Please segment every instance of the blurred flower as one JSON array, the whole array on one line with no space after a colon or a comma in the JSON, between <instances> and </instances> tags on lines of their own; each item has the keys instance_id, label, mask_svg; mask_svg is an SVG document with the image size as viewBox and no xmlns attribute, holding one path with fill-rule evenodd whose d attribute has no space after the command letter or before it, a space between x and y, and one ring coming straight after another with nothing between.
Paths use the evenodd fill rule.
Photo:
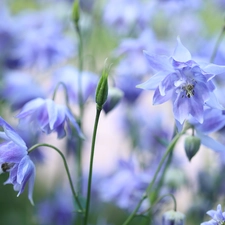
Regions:
<instances>
[{"instance_id":1,"label":"blurred flower","mask_svg":"<svg viewBox=\"0 0 225 225\"><path fill-rule=\"evenodd\" d=\"M138 171L136 163L134 159L128 161L120 160L118 166L118 171L113 174L109 177L101 181L100 181L98 189L100 197L103 201L116 203L119 207L127 209L132 210L136 207L136 205L141 198L148 185L151 175L142 171ZM147 208L148 203L146 202L142 206Z\"/></svg>"},{"instance_id":2,"label":"blurred flower","mask_svg":"<svg viewBox=\"0 0 225 225\"><path fill-rule=\"evenodd\" d=\"M63 26L62 22L57 19L52 13L46 12L31 12L33 13L21 14L13 19L17 22L17 44L14 49L11 53L11 57L10 59L11 63L16 62L18 66L27 67L34 67L40 69L45 69L51 66L64 61L74 55L74 43L68 38L67 38L63 32Z\"/></svg>"},{"instance_id":3,"label":"blurred flower","mask_svg":"<svg viewBox=\"0 0 225 225\"><path fill-rule=\"evenodd\" d=\"M108 1L105 7L103 17L104 22L110 27L114 27L119 32L123 33L123 34L137 27L143 29L147 24L151 17L151 5L149 4L144 4L142 1L138 0L111 0L109 1Z\"/></svg>"},{"instance_id":4,"label":"blurred flower","mask_svg":"<svg viewBox=\"0 0 225 225\"><path fill-rule=\"evenodd\" d=\"M34 82L34 81L30 76L26 74L21 72L16 71L14 72L9 72L5 73L3 78L1 92L0 90L1 96L1 97L7 101L10 105L13 110L17 110L23 107L25 103L26 103L31 100L36 98L39 97L43 98L45 96L44 92L38 84Z\"/></svg>"},{"instance_id":5,"label":"blurred flower","mask_svg":"<svg viewBox=\"0 0 225 225\"><path fill-rule=\"evenodd\" d=\"M79 83L78 80L80 75L82 85L81 88L82 92L83 104L90 96L94 96L98 80L98 76L92 72L84 71L80 74L78 70L74 67L70 66L66 66L61 68L56 71L53 77L53 87L55 88L56 85L60 82L64 83L66 86L69 98L71 101L77 104L79 103L79 93L78 95L79 87L78 88Z\"/></svg>"},{"instance_id":6,"label":"blurred flower","mask_svg":"<svg viewBox=\"0 0 225 225\"><path fill-rule=\"evenodd\" d=\"M225 66L219 66L212 64L201 66L191 59L191 54L182 44L178 38L176 47L172 57L150 55L145 52L146 57L153 69L157 70L157 73L143 84L138 85L138 87L149 90L155 90L153 98L153 104L161 104L171 99L173 103L173 112L176 120L183 124L184 120L188 118L191 115L202 124L203 120L204 104L209 101L213 91L214 91L215 87L211 80L214 76L225 72Z\"/></svg>"},{"instance_id":7,"label":"blurred flower","mask_svg":"<svg viewBox=\"0 0 225 225\"><path fill-rule=\"evenodd\" d=\"M0 144L0 166L1 164L0 172L9 172L9 179L3 184L11 184L14 186L14 190L18 192L18 196L23 192L26 184L28 182L29 189L28 190L28 198L33 205L33 201L32 197L35 178L35 167L33 163L28 155L27 151L27 147L25 143L21 137L17 134L13 128L0 117L0 125L4 131L0 133L0 137L6 141Z\"/></svg>"},{"instance_id":8,"label":"blurred flower","mask_svg":"<svg viewBox=\"0 0 225 225\"><path fill-rule=\"evenodd\" d=\"M28 123L33 125L35 129L39 129L47 134L52 133L50 132L56 131L58 136L58 138L62 138L66 135L65 126L67 126L69 133L69 124L70 122L75 129L80 137L84 137L75 119L69 109L64 105L60 105L55 103L52 99L47 99L37 98L33 100L32 100L25 104L21 111L17 116L17 118L19 118L21 122L23 122Z\"/></svg>"},{"instance_id":9,"label":"blurred flower","mask_svg":"<svg viewBox=\"0 0 225 225\"><path fill-rule=\"evenodd\" d=\"M73 197L68 194L70 192L63 190L61 187L60 190L54 191L54 195L47 199L41 202L37 205L37 218L40 224L45 225L69 225L73 224L73 219L75 214L73 204L72 198Z\"/></svg>"},{"instance_id":10,"label":"blurred flower","mask_svg":"<svg viewBox=\"0 0 225 225\"><path fill-rule=\"evenodd\" d=\"M185 216L181 213L180 212L171 210L172 211L166 211L168 212L164 213L163 218L163 223L161 224L166 225L184 225L184 222Z\"/></svg>"},{"instance_id":11,"label":"blurred flower","mask_svg":"<svg viewBox=\"0 0 225 225\"><path fill-rule=\"evenodd\" d=\"M225 224L225 212L222 212L221 206L220 203L217 207L217 210L210 210L206 213L211 217L212 217L212 221L211 219L210 221L201 223L201 225L221 225Z\"/></svg>"}]
</instances>

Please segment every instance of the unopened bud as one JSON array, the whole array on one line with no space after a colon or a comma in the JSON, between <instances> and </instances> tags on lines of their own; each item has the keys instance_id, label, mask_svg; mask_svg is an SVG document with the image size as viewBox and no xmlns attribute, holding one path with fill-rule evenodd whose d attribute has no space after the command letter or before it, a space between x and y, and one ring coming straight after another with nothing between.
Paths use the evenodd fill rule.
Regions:
<instances>
[{"instance_id":1,"label":"unopened bud","mask_svg":"<svg viewBox=\"0 0 225 225\"><path fill-rule=\"evenodd\" d=\"M169 211L165 213L164 212L162 224L165 225L182 225L186 224L184 222L185 218L184 214L180 213L181 212L170 210L172 211Z\"/></svg>"},{"instance_id":2,"label":"unopened bud","mask_svg":"<svg viewBox=\"0 0 225 225\"><path fill-rule=\"evenodd\" d=\"M185 141L184 146L186 154L189 160L189 162L192 158L198 151L200 147L201 141L198 137L194 136L189 136L185 138Z\"/></svg>"},{"instance_id":3,"label":"unopened bud","mask_svg":"<svg viewBox=\"0 0 225 225\"><path fill-rule=\"evenodd\" d=\"M95 100L97 104L97 108L101 110L103 106L107 99L108 95L108 71L109 70L105 69L103 71L96 90Z\"/></svg>"},{"instance_id":4,"label":"unopened bud","mask_svg":"<svg viewBox=\"0 0 225 225\"><path fill-rule=\"evenodd\" d=\"M114 87L110 87L112 88L109 88L108 94L108 98L103 107L103 111L104 109L105 113L107 113L113 109L119 102L123 96L123 92L119 89Z\"/></svg>"},{"instance_id":5,"label":"unopened bud","mask_svg":"<svg viewBox=\"0 0 225 225\"><path fill-rule=\"evenodd\" d=\"M80 17L80 11L79 0L75 0L73 4L72 13L72 18L73 22L77 25L79 21Z\"/></svg>"}]
</instances>

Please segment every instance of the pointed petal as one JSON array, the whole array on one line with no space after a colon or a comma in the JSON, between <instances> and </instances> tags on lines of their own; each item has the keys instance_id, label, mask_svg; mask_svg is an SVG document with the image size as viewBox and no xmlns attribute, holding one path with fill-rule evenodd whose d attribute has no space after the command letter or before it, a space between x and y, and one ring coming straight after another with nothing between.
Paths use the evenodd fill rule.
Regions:
<instances>
[{"instance_id":1,"label":"pointed petal","mask_svg":"<svg viewBox=\"0 0 225 225\"><path fill-rule=\"evenodd\" d=\"M0 145L0 162L6 163L4 162L11 163L18 163L27 153L26 149L22 148L14 143L15 142L9 141L11 142L5 142L1 144Z\"/></svg>"},{"instance_id":2,"label":"pointed petal","mask_svg":"<svg viewBox=\"0 0 225 225\"><path fill-rule=\"evenodd\" d=\"M37 108L39 108L45 101L45 100L41 98L37 98L33 100L32 100L25 104L21 111L20 112L16 117L18 118L22 118L26 117L26 116L31 114L37 110Z\"/></svg>"},{"instance_id":3,"label":"pointed petal","mask_svg":"<svg viewBox=\"0 0 225 225\"><path fill-rule=\"evenodd\" d=\"M167 76L168 72L159 72L157 73L150 78L150 79L143 83L136 86L137 88L141 88L147 90L154 90L159 86L160 82L162 82L163 79Z\"/></svg>"},{"instance_id":4,"label":"pointed petal","mask_svg":"<svg viewBox=\"0 0 225 225\"><path fill-rule=\"evenodd\" d=\"M153 100L153 105L161 104L169 100L172 96L172 90L168 91L163 97L161 94L159 89L158 87L154 93Z\"/></svg>"},{"instance_id":5,"label":"pointed petal","mask_svg":"<svg viewBox=\"0 0 225 225\"><path fill-rule=\"evenodd\" d=\"M225 66L221 66L214 64L208 64L207 66L202 69L207 73L217 75L225 73ZM211 77L207 80L209 80L215 76L209 76Z\"/></svg>"},{"instance_id":6,"label":"pointed petal","mask_svg":"<svg viewBox=\"0 0 225 225\"><path fill-rule=\"evenodd\" d=\"M57 118L57 107L53 100L49 99L47 99L46 102L46 106L48 115L49 125L50 129L53 130L55 122L56 122Z\"/></svg>"},{"instance_id":7,"label":"pointed petal","mask_svg":"<svg viewBox=\"0 0 225 225\"><path fill-rule=\"evenodd\" d=\"M4 130L5 134L8 138L9 139L16 143L18 145L22 148L27 149L25 142L23 140L10 125L1 117L0 118L0 126L2 126Z\"/></svg>"},{"instance_id":8,"label":"pointed petal","mask_svg":"<svg viewBox=\"0 0 225 225\"><path fill-rule=\"evenodd\" d=\"M169 72L173 71L173 68L170 62L170 58L168 56L160 55L161 56L155 55L151 55L149 54L145 51L143 51L144 55L152 68L155 70L160 71L171 71Z\"/></svg>"},{"instance_id":9,"label":"pointed petal","mask_svg":"<svg viewBox=\"0 0 225 225\"><path fill-rule=\"evenodd\" d=\"M197 131L197 136L201 139L201 143L207 147L217 152L220 152L225 151L225 146L222 144L218 142L212 138L208 136L203 134L203 133Z\"/></svg>"},{"instance_id":10,"label":"pointed petal","mask_svg":"<svg viewBox=\"0 0 225 225\"><path fill-rule=\"evenodd\" d=\"M177 45L174 51L172 58L177 61L180 62L186 62L190 60L191 60L192 57L191 56L190 52L185 48L181 42L179 37L177 37Z\"/></svg>"}]
</instances>

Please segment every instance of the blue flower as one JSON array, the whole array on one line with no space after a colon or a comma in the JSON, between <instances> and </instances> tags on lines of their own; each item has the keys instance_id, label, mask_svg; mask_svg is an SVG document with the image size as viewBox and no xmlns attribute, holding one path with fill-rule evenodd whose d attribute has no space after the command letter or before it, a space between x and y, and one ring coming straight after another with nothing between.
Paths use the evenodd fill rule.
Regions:
<instances>
[{"instance_id":1,"label":"blue flower","mask_svg":"<svg viewBox=\"0 0 225 225\"><path fill-rule=\"evenodd\" d=\"M138 85L139 88L150 90L155 90L153 98L153 104L161 104L171 99L173 103L173 111L175 119L182 124L190 115L197 119L197 121L201 123L203 122L204 106L210 99L213 94L215 87L211 80L214 76L225 72L225 66L218 66L214 64L205 65L201 66L192 60L190 52L183 46L179 38L178 37L176 46L173 57L148 55L145 51L145 55L152 68L158 71L158 72L143 84Z\"/></svg>"},{"instance_id":2,"label":"blue flower","mask_svg":"<svg viewBox=\"0 0 225 225\"><path fill-rule=\"evenodd\" d=\"M23 192L26 184L28 181L28 198L33 205L33 201L32 197L35 178L35 167L29 156L28 157L27 147L25 143L21 137L17 134L13 128L0 117L0 125L4 131L0 133L0 137L5 140L5 141L0 144L0 172L9 172L9 179L3 184L11 184L14 186L14 190L18 192L18 196Z\"/></svg>"},{"instance_id":3,"label":"blue flower","mask_svg":"<svg viewBox=\"0 0 225 225\"><path fill-rule=\"evenodd\" d=\"M206 213L211 217L212 217L212 221L211 219L210 221L201 223L201 225L224 225L225 223L225 212L222 212L221 206L220 203L217 207L217 210L210 210Z\"/></svg>"},{"instance_id":4,"label":"blue flower","mask_svg":"<svg viewBox=\"0 0 225 225\"><path fill-rule=\"evenodd\" d=\"M48 134L54 131L57 132L58 138L62 138L66 135L65 126L68 126L68 132L70 131L69 128L69 121L72 125L77 131L80 137L84 137L77 123L69 109L64 105L57 104L51 99L47 99L37 98L33 100L32 100L25 104L21 111L17 116L21 121L22 123L24 118L24 122L27 122L31 124L37 129L37 128L44 132Z\"/></svg>"}]
</instances>

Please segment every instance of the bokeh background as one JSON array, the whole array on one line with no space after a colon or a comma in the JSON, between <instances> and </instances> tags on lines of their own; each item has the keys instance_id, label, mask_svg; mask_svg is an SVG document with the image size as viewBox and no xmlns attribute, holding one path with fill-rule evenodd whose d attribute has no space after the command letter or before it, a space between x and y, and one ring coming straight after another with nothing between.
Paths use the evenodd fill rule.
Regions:
<instances>
[{"instance_id":1,"label":"bokeh background","mask_svg":"<svg viewBox=\"0 0 225 225\"><path fill-rule=\"evenodd\" d=\"M156 106L152 105L153 92L138 90L135 86L154 74L143 55L143 50L156 54L172 55L178 36L196 60L210 62L217 41L225 24L224 15L225 1L221 0L80 0L81 12L80 22L83 44L83 62L85 74L83 89L85 98L83 121L83 132L85 136L82 153L83 177L83 193L86 193L87 177L92 133L95 114L94 94L97 81L105 64L105 59L111 65L109 84L112 97L121 99L111 111L106 107L101 115L96 145L91 210L91 224L121 224L135 206L148 185L165 150L165 145L171 140L174 124L171 103ZM51 97L57 82L61 79L70 82L71 76L77 76L78 60L78 38L71 18L72 0L0 0L0 112L2 117L16 128L19 122L15 117L26 102L37 97ZM32 154L37 170L34 192L35 206L32 206L27 198L27 190L17 198L12 186L2 184L7 180L8 174L1 174L0 179L0 225L43 225L74 224L75 213L71 194L61 158L53 151L45 148L41 148ZM185 214L187 225L199 224L209 218L204 214L219 203L223 204L225 187L223 174L224 166L224 155L202 147L190 163L186 157L182 138L177 145L159 190L158 196L172 192L177 198L178 210ZM56 135L37 134L25 128L20 131L22 137L26 139L29 147L39 142L51 143L61 149L66 154L75 186L79 179L76 174L76 141L66 138L58 140ZM148 223L156 225L161 224L161 215L172 208L172 200L166 198L158 204L153 213L155 219ZM223 39L212 62L225 66L225 45ZM76 94L70 100L74 115L79 112ZM65 102L64 92L60 89L57 94L57 102ZM213 136L224 143L224 128ZM217 83L223 88L224 78L219 76ZM72 92L77 92L77 83L71 83ZM144 210L149 206L146 201L140 210ZM136 220L141 218L136 218L132 224L137 224Z\"/></svg>"}]
</instances>

